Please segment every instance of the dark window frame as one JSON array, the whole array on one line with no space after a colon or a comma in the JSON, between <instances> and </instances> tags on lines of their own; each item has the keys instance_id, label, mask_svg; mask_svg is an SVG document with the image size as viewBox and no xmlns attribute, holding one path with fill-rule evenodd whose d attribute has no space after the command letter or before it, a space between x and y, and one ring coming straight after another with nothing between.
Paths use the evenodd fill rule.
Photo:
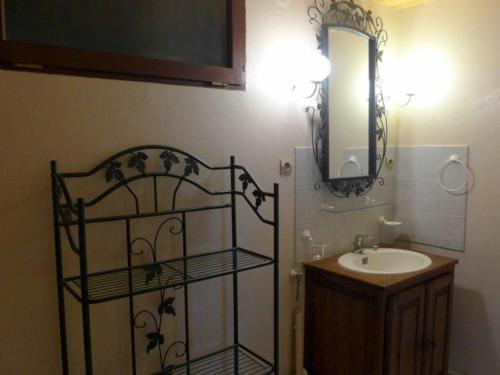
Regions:
<instances>
[{"instance_id":1,"label":"dark window frame","mask_svg":"<svg viewBox=\"0 0 500 375\"><path fill-rule=\"evenodd\" d=\"M228 26L229 46L228 51L230 67L215 66L176 61L149 58L108 52L91 51L18 42L4 39L4 27L3 0L0 0L0 67L8 69L37 71L51 73L119 79L202 86L211 86L245 90L245 47L246 29L245 0L228 0L229 13Z\"/></svg>"}]
</instances>

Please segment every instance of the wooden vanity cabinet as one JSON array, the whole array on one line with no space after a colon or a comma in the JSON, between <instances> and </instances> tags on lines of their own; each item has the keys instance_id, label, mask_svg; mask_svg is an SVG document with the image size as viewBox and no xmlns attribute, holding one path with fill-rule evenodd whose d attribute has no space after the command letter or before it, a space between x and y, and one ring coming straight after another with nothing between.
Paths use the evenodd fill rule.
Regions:
<instances>
[{"instance_id":1,"label":"wooden vanity cabinet","mask_svg":"<svg viewBox=\"0 0 500 375\"><path fill-rule=\"evenodd\" d=\"M433 259L433 264L425 270L409 274L388 276L361 274L345 269L338 265L336 256L306 265L305 367L311 375L447 375L452 302L455 259L427 254Z\"/></svg>"}]
</instances>

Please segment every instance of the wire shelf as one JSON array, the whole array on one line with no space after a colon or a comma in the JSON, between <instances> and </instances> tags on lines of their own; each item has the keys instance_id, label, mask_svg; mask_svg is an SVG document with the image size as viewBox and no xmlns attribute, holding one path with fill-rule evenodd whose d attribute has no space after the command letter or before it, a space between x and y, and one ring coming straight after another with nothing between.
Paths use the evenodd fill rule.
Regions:
<instances>
[{"instance_id":1,"label":"wire shelf","mask_svg":"<svg viewBox=\"0 0 500 375\"><path fill-rule=\"evenodd\" d=\"M246 349L240 346L237 351L234 346L224 349L213 354L202 357L181 365L160 372L155 375L210 375L233 375L237 373L241 375L263 375L274 374L273 366L268 362L258 357ZM238 363L238 372L236 372L235 363Z\"/></svg>"},{"instance_id":2,"label":"wire shelf","mask_svg":"<svg viewBox=\"0 0 500 375\"><path fill-rule=\"evenodd\" d=\"M97 303L145 293L166 288L176 287L191 283L219 277L233 273L245 271L270 265L274 263L274 259L238 247L225 250L169 260L151 264L117 269L88 275L88 303ZM81 290L81 276L64 278L64 286L82 303ZM155 269L154 277L148 280L146 275Z\"/></svg>"}]
</instances>

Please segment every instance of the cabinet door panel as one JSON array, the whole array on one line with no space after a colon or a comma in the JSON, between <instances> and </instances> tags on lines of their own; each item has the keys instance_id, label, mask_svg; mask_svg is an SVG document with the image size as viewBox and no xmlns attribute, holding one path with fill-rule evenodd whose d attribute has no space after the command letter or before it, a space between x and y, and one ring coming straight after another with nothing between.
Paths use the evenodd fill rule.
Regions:
<instances>
[{"instance_id":1,"label":"cabinet door panel","mask_svg":"<svg viewBox=\"0 0 500 375\"><path fill-rule=\"evenodd\" d=\"M448 374L448 358L449 338L452 302L452 295L453 275L447 275L427 284L426 319L426 323L425 332L426 340L424 360L424 375L444 375Z\"/></svg>"},{"instance_id":2,"label":"cabinet door panel","mask_svg":"<svg viewBox=\"0 0 500 375\"><path fill-rule=\"evenodd\" d=\"M379 313L376 299L339 289L333 285L316 280L309 273L307 276L305 350L305 366L310 375L371 375L380 374L378 363L380 363L380 355L377 351L377 339L382 333L382 329L379 330Z\"/></svg>"},{"instance_id":3,"label":"cabinet door panel","mask_svg":"<svg viewBox=\"0 0 500 375\"><path fill-rule=\"evenodd\" d=\"M388 316L388 337L386 351L387 349L387 369L386 373L389 375L420 375L422 370L422 356L424 333L425 301L426 286L422 285L413 288L391 297L389 305Z\"/></svg>"}]
</instances>

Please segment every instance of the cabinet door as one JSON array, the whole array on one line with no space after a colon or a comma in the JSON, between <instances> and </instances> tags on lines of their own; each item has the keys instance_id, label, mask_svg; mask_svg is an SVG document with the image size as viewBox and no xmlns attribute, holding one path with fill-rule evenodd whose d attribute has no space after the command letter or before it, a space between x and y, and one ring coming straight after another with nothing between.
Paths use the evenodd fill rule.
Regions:
<instances>
[{"instance_id":1,"label":"cabinet door","mask_svg":"<svg viewBox=\"0 0 500 375\"><path fill-rule=\"evenodd\" d=\"M312 272L307 272L306 290L305 367L310 375L379 375L381 370L381 362L382 358L378 343L383 333L382 320L383 315L379 310L380 305L375 298L345 290L323 279L314 277Z\"/></svg>"},{"instance_id":2,"label":"cabinet door","mask_svg":"<svg viewBox=\"0 0 500 375\"><path fill-rule=\"evenodd\" d=\"M388 316L387 354L386 375L421 375L422 367L424 332L425 302L426 287L421 285L410 289L391 297L389 304Z\"/></svg>"},{"instance_id":3,"label":"cabinet door","mask_svg":"<svg viewBox=\"0 0 500 375\"><path fill-rule=\"evenodd\" d=\"M433 281L427 284L426 303L425 349L424 360L424 375L448 375L449 338L451 317L453 275L449 274Z\"/></svg>"}]
</instances>

